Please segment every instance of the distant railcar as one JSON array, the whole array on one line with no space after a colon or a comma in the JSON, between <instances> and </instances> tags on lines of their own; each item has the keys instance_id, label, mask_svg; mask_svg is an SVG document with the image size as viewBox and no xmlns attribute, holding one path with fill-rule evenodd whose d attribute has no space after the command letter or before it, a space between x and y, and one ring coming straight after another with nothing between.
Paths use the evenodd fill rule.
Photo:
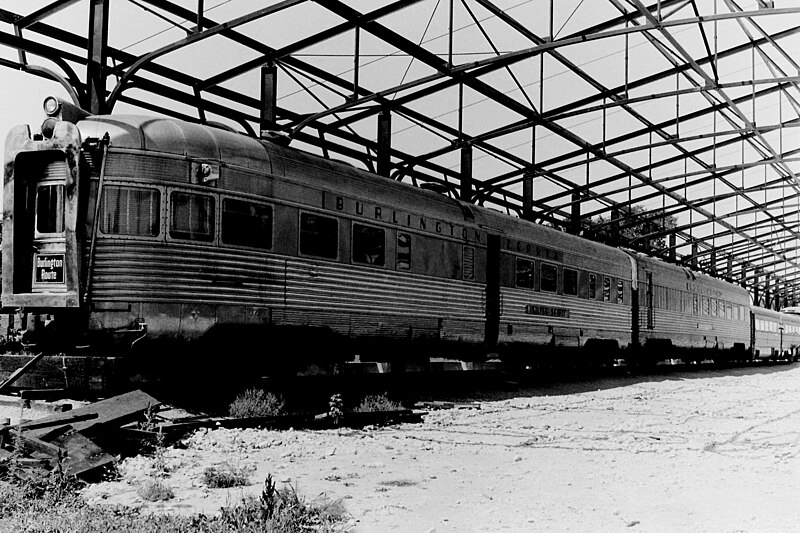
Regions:
<instances>
[{"instance_id":1,"label":"distant railcar","mask_svg":"<svg viewBox=\"0 0 800 533\"><path fill-rule=\"evenodd\" d=\"M752 306L752 334L753 357L757 359L786 359L795 360L798 355L798 348L800 344L800 316L789 314L754 306Z\"/></svg>"},{"instance_id":2,"label":"distant railcar","mask_svg":"<svg viewBox=\"0 0 800 533\"><path fill-rule=\"evenodd\" d=\"M800 316L796 313L786 313L781 309L781 316L784 336L782 346L787 358L794 362L800 359Z\"/></svg>"},{"instance_id":3,"label":"distant railcar","mask_svg":"<svg viewBox=\"0 0 800 533\"><path fill-rule=\"evenodd\" d=\"M65 116L65 103L51 107L44 133L34 137L26 125L12 129L6 140L2 305L48 316L48 326L30 334L45 350L84 346L100 353L136 351L150 353L180 344L223 353L234 345L261 347L251 358L266 366L295 366L311 360L347 360L360 353L379 360L402 361L433 356L484 357L491 352L524 364L554 364L566 358L601 363L618 358L652 361L666 357L740 359L753 352L749 297L740 287L657 260L593 242L279 145L222 130L169 119L128 116Z\"/></svg>"}]
</instances>

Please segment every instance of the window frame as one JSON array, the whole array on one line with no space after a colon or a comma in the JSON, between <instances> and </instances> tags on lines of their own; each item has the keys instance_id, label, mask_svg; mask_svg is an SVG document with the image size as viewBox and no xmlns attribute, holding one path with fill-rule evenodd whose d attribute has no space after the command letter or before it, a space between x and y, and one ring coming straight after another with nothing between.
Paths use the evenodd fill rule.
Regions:
<instances>
[{"instance_id":1,"label":"window frame","mask_svg":"<svg viewBox=\"0 0 800 533\"><path fill-rule=\"evenodd\" d=\"M564 267L562 270L562 291L563 295L567 296L571 296L578 297L579 293L579 272L577 269ZM569 272L574 274L574 292L567 292L567 273Z\"/></svg>"},{"instance_id":2,"label":"window frame","mask_svg":"<svg viewBox=\"0 0 800 533\"><path fill-rule=\"evenodd\" d=\"M412 271L413 255L413 240L411 232L397 230L395 234L395 263L394 267L395 271L401 271L410 272ZM400 242L401 235L405 235L408 239L408 258L407 263L403 257L403 259L400 258L401 250ZM407 266L400 267L401 264Z\"/></svg>"},{"instance_id":3,"label":"window frame","mask_svg":"<svg viewBox=\"0 0 800 533\"><path fill-rule=\"evenodd\" d=\"M538 271L538 277L539 291L554 294L559 294L559 281L560 281L558 265L542 261L539 266ZM549 267L553 269L555 273L554 286L553 290L548 290L544 288L543 279L545 267Z\"/></svg>"},{"instance_id":4,"label":"window frame","mask_svg":"<svg viewBox=\"0 0 800 533\"><path fill-rule=\"evenodd\" d=\"M535 260L517 256L515 256L514 271L514 287L519 289L532 291L536 289L537 272ZM531 268L530 273L530 286L520 285L518 276L519 270L519 265L520 261L529 263Z\"/></svg>"},{"instance_id":5,"label":"window frame","mask_svg":"<svg viewBox=\"0 0 800 533\"><path fill-rule=\"evenodd\" d=\"M225 194L227 195L220 195L219 200L218 241L221 246L260 251L265 252L275 250L276 207L274 203L267 202L247 197L234 196ZM257 206L266 207L271 210L271 217L269 241L270 247L259 247L247 244L238 244L226 242L223 238L224 204L226 200L230 200L249 203Z\"/></svg>"},{"instance_id":6,"label":"window frame","mask_svg":"<svg viewBox=\"0 0 800 533\"><path fill-rule=\"evenodd\" d=\"M98 234L108 239L162 241L169 232L165 230L168 224L165 218L166 214L165 212L167 203L163 199L169 197L165 186L145 185L140 183L123 181L114 181L104 183L104 192L106 187L118 187L154 190L158 191L160 195L158 212L159 222L159 233L154 236L135 235L111 233L104 233L98 220L97 230ZM98 212L98 216L102 217L103 213L103 205Z\"/></svg>"},{"instance_id":7,"label":"window frame","mask_svg":"<svg viewBox=\"0 0 800 533\"><path fill-rule=\"evenodd\" d=\"M47 238L64 237L67 228L65 199L66 197L66 187L63 181L44 180L35 184L34 196L33 200L34 208L34 238ZM54 232L39 232L39 190L45 187L60 187L61 192L61 220L62 230Z\"/></svg>"},{"instance_id":8,"label":"window frame","mask_svg":"<svg viewBox=\"0 0 800 533\"><path fill-rule=\"evenodd\" d=\"M352 221L350 227L350 260L351 264L371 267L376 268L385 268L388 266L387 255L388 246L387 245L387 228L381 226ZM357 261L355 258L355 246L356 226L360 226L372 230L377 230L381 232L383 236L382 249L382 261L380 264L376 263L370 263L366 261Z\"/></svg>"},{"instance_id":9,"label":"window frame","mask_svg":"<svg viewBox=\"0 0 800 533\"><path fill-rule=\"evenodd\" d=\"M341 225L342 219L337 217L308 210L299 210L297 222L297 253L299 257L321 260L336 261L340 261L342 256L341 251ZM302 252L301 248L303 231L302 230L302 222L304 214L320 218L333 220L336 224L336 253L335 257L331 257L322 255L315 255Z\"/></svg>"},{"instance_id":10,"label":"window frame","mask_svg":"<svg viewBox=\"0 0 800 533\"><path fill-rule=\"evenodd\" d=\"M164 217L165 233L167 241L172 242L191 243L205 245L217 245L219 242L219 226L220 208L219 195L203 191L191 189L168 187L166 191L166 196L167 200L164 204ZM214 208L214 213L211 219L214 225L212 239L207 240L194 239L172 236L172 195L176 193L200 196L211 198Z\"/></svg>"}]
</instances>

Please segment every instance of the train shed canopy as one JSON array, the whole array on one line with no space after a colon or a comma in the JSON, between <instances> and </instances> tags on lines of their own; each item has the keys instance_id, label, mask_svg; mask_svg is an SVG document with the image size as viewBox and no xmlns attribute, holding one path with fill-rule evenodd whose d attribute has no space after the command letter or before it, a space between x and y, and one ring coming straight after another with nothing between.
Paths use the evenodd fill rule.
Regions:
<instances>
[{"instance_id":1,"label":"train shed canopy","mask_svg":"<svg viewBox=\"0 0 800 533\"><path fill-rule=\"evenodd\" d=\"M776 308L800 302L800 58L800 0L267 0L9 0L0 9L0 65L53 81L54 91L94 114L118 112L163 115L230 129L255 137L269 138L384 175L590 238L632 248L746 285L760 305Z\"/></svg>"}]
</instances>

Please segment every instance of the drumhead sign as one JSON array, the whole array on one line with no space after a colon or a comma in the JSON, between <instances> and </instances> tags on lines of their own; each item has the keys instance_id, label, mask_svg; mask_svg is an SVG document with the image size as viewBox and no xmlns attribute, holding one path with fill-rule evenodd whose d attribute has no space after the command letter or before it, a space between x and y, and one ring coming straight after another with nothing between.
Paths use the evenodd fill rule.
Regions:
<instances>
[{"instance_id":1,"label":"drumhead sign","mask_svg":"<svg viewBox=\"0 0 800 533\"><path fill-rule=\"evenodd\" d=\"M64 283L64 261L65 257L64 254L48 254L46 255L37 255L35 258L35 283Z\"/></svg>"}]
</instances>

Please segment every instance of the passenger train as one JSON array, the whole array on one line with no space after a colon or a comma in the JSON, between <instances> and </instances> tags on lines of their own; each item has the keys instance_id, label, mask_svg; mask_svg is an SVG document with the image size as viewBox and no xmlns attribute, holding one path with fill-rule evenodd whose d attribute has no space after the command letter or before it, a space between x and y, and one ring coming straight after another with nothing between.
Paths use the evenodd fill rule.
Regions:
<instances>
[{"instance_id":1,"label":"passenger train","mask_svg":"<svg viewBox=\"0 0 800 533\"><path fill-rule=\"evenodd\" d=\"M796 356L800 338L800 317L755 307L742 287L637 253L600 244L272 142L173 119L121 115L91 116L52 96L45 101L46 121L35 135L24 125L12 129L6 138L1 298L3 307L46 317L46 325L30 333L42 349L169 356L175 346L227 354L239 343L259 366L297 368L304 364L352 360L357 354L370 360L399 362L436 356L480 359L491 353L515 364L537 365L577 359L589 363L605 363L615 359L650 363L669 358L731 360Z\"/></svg>"}]
</instances>

